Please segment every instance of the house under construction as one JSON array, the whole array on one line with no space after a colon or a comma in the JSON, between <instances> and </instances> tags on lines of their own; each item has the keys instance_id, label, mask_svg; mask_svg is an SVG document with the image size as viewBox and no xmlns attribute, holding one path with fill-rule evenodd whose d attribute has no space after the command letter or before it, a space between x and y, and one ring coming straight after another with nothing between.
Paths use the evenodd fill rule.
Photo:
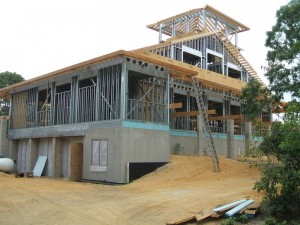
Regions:
<instances>
[{"instance_id":1,"label":"house under construction","mask_svg":"<svg viewBox=\"0 0 300 225\"><path fill-rule=\"evenodd\" d=\"M241 90L251 78L260 80L254 70L242 55L238 46L238 33L249 30L248 27L208 5L202 8L191 10L146 26L158 32L158 44L133 51L119 51L96 58L1 89L0 96L11 99L10 122L8 133L10 139L8 156L16 160L18 170L23 172L32 171L39 156L47 156L47 162L43 171L45 176L124 183L152 169L169 161L169 155L174 153L187 154L211 154L214 169L219 170L217 154L233 157L244 152L250 128L241 112L246 102L240 99ZM264 121L270 121L270 113L266 112L261 115Z\"/></svg>"}]
</instances>

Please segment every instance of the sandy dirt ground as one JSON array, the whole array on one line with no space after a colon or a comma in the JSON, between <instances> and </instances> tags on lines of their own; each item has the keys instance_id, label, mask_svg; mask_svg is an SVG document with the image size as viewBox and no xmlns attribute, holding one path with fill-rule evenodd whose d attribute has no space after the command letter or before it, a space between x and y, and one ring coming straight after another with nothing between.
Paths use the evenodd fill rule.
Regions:
<instances>
[{"instance_id":1,"label":"sandy dirt ground","mask_svg":"<svg viewBox=\"0 0 300 225\"><path fill-rule=\"evenodd\" d=\"M17 224L50 224L66 224L79 225L84 224L111 225L115 224L130 225L140 224L147 225L156 225L188 215L192 212L197 212L201 210L209 210L217 206L246 198L250 198L254 200L260 200L260 196L251 189L260 176L259 168L250 168L248 164L220 157L220 163L221 173L212 173L212 166L210 157L182 156L170 156L171 163L129 184L123 185L108 185L76 182L49 178L17 178L13 175L0 173L0 224L8 225ZM204 223L205 224L219 224L221 221Z\"/></svg>"}]
</instances>

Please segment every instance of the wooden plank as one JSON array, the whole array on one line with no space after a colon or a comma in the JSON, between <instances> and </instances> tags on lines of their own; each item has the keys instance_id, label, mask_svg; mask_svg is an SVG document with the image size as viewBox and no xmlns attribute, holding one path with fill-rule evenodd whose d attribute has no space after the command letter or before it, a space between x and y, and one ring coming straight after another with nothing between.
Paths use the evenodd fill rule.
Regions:
<instances>
[{"instance_id":1,"label":"wooden plank","mask_svg":"<svg viewBox=\"0 0 300 225\"><path fill-rule=\"evenodd\" d=\"M200 211L197 213L195 215L197 222L201 221L207 218L212 217L210 216L214 213L210 211L212 210L202 210L204 211Z\"/></svg>"},{"instance_id":2,"label":"wooden plank","mask_svg":"<svg viewBox=\"0 0 300 225\"><path fill-rule=\"evenodd\" d=\"M172 117L177 117L192 116L196 116L200 114L199 111L190 111L188 112L176 112L172 114ZM209 115L214 114L216 114L216 112L213 108L213 110L207 110L207 114Z\"/></svg>"},{"instance_id":3,"label":"wooden plank","mask_svg":"<svg viewBox=\"0 0 300 225\"><path fill-rule=\"evenodd\" d=\"M223 212L216 212L214 213L209 217L214 218L219 218L225 214L227 212L225 211Z\"/></svg>"},{"instance_id":4,"label":"wooden plank","mask_svg":"<svg viewBox=\"0 0 300 225\"><path fill-rule=\"evenodd\" d=\"M258 210L250 210L246 209L244 213L250 215L255 215L257 211Z\"/></svg>"},{"instance_id":5,"label":"wooden plank","mask_svg":"<svg viewBox=\"0 0 300 225\"><path fill-rule=\"evenodd\" d=\"M244 115L232 115L228 116L223 116L211 117L207 119L210 121L217 120L221 120L236 119L244 119Z\"/></svg>"},{"instance_id":6,"label":"wooden plank","mask_svg":"<svg viewBox=\"0 0 300 225\"><path fill-rule=\"evenodd\" d=\"M70 172L70 179L73 180L80 180L82 177L83 159L83 144L81 143L72 143L71 146L71 153Z\"/></svg>"},{"instance_id":7,"label":"wooden plank","mask_svg":"<svg viewBox=\"0 0 300 225\"><path fill-rule=\"evenodd\" d=\"M235 122L233 123L238 124L245 123L246 121L246 119L237 119L233 121Z\"/></svg>"},{"instance_id":8,"label":"wooden plank","mask_svg":"<svg viewBox=\"0 0 300 225\"><path fill-rule=\"evenodd\" d=\"M254 202L254 201L250 199L244 202L232 209L225 213L226 216L230 217L241 211L247 207Z\"/></svg>"},{"instance_id":9,"label":"wooden plank","mask_svg":"<svg viewBox=\"0 0 300 225\"><path fill-rule=\"evenodd\" d=\"M244 213L250 215L255 215L259 209L259 208L261 204L260 202L256 202L252 204L247 208L245 209Z\"/></svg>"},{"instance_id":10,"label":"wooden plank","mask_svg":"<svg viewBox=\"0 0 300 225\"><path fill-rule=\"evenodd\" d=\"M247 209L258 209L260 207L261 203L262 202L254 202L254 203L250 205Z\"/></svg>"},{"instance_id":11,"label":"wooden plank","mask_svg":"<svg viewBox=\"0 0 300 225\"><path fill-rule=\"evenodd\" d=\"M169 104L169 108L171 109L182 108L182 102L177 102L179 103L173 103Z\"/></svg>"},{"instance_id":12,"label":"wooden plank","mask_svg":"<svg viewBox=\"0 0 300 225\"><path fill-rule=\"evenodd\" d=\"M196 219L195 215L191 215L189 216L188 216L174 220L175 221L170 221L165 224L169 225L173 225L180 224L194 220L196 220Z\"/></svg>"}]
</instances>

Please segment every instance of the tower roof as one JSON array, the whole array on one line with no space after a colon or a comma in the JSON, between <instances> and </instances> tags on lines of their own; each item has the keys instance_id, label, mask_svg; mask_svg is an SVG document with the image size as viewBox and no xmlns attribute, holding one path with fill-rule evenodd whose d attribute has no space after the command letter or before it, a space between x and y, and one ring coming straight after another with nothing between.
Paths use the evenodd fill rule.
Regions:
<instances>
[{"instance_id":1,"label":"tower roof","mask_svg":"<svg viewBox=\"0 0 300 225\"><path fill-rule=\"evenodd\" d=\"M217 30L223 30L229 34L232 34L249 30L250 28L230 17L210 6L206 5L205 7L195 9L179 14L175 16L164 19L152 24L146 26L149 28L158 31L161 29L162 33L169 36L172 36L172 30L174 30L173 26L175 26L175 30L178 35L186 33L193 31L201 31L206 30L210 32Z\"/></svg>"}]
</instances>

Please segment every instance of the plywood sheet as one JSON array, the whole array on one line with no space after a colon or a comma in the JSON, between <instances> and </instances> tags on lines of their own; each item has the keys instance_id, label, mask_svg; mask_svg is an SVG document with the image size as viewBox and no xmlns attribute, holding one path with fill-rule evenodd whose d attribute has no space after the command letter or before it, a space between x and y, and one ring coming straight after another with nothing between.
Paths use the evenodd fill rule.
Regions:
<instances>
[{"instance_id":1,"label":"plywood sheet","mask_svg":"<svg viewBox=\"0 0 300 225\"><path fill-rule=\"evenodd\" d=\"M33 170L33 176L41 177L39 176L41 176L45 166L47 159L47 157L45 156L39 156L37 160L36 164Z\"/></svg>"}]
</instances>

